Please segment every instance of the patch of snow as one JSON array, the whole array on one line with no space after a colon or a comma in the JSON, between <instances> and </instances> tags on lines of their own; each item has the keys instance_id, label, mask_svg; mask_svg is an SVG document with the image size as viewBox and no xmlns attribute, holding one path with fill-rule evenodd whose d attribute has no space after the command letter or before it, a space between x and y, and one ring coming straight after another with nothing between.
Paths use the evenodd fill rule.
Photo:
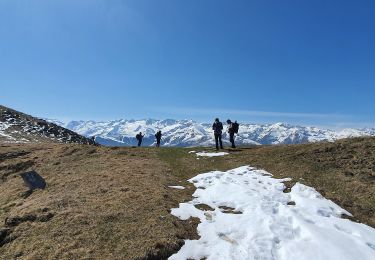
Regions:
<instances>
[{"instance_id":1,"label":"patch of snow","mask_svg":"<svg viewBox=\"0 0 375 260\"><path fill-rule=\"evenodd\" d=\"M224 152L217 152L213 153L203 152L199 152L195 154L198 156L212 157L223 156L228 154L230 153Z\"/></svg>"},{"instance_id":2,"label":"patch of snow","mask_svg":"<svg viewBox=\"0 0 375 260\"><path fill-rule=\"evenodd\" d=\"M16 139L10 135L6 133L6 130L12 126L11 122L10 124L9 121L10 120L5 120L8 122L0 122L0 136L8 139L8 141L15 141Z\"/></svg>"},{"instance_id":3,"label":"patch of snow","mask_svg":"<svg viewBox=\"0 0 375 260\"><path fill-rule=\"evenodd\" d=\"M186 188L182 186L168 186L169 188L178 189L182 190Z\"/></svg>"},{"instance_id":4,"label":"patch of snow","mask_svg":"<svg viewBox=\"0 0 375 260\"><path fill-rule=\"evenodd\" d=\"M172 255L169 259L230 259L272 259L279 260L296 259L300 260L309 259L319 260L334 259L358 259L365 260L375 259L375 229L368 226L340 218L341 214L351 214L331 201L326 199L314 189L299 183L292 188L290 193L284 193L286 179L274 179L270 173L245 166L224 172L216 171L201 174L189 180L197 189L193 195L193 200L187 203L181 203L178 208L174 208L171 213L183 220L193 217L199 218L201 222L198 226L199 240L186 240L184 245L177 254ZM206 211L195 208L196 204L205 204L214 209ZM292 200L296 205L288 205Z\"/></svg>"}]
</instances>

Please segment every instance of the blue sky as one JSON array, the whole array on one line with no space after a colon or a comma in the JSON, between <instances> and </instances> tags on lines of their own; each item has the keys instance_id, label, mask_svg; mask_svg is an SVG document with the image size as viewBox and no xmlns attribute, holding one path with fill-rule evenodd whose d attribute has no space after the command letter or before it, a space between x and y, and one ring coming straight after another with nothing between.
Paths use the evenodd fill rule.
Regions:
<instances>
[{"instance_id":1,"label":"blue sky","mask_svg":"<svg viewBox=\"0 0 375 260\"><path fill-rule=\"evenodd\" d=\"M247 122L282 122L333 127L375 127L375 15L375 0L316 0L312 1L288 0L225 1L221 0L157 0L136 0L132 1L108 0L37 0L0 0L0 103L36 116L63 119L88 119L103 120L121 118L159 118L194 119L200 121L209 121L218 116L224 119L228 117Z\"/></svg>"}]
</instances>

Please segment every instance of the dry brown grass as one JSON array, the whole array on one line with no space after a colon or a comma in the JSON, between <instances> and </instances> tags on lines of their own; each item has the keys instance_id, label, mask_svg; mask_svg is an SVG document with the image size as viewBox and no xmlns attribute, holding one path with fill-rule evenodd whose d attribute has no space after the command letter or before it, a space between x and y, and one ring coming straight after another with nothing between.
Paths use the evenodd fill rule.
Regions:
<instances>
[{"instance_id":1,"label":"dry brown grass","mask_svg":"<svg viewBox=\"0 0 375 260\"><path fill-rule=\"evenodd\" d=\"M17 256L23 259L75 259L84 258L107 259L157 259L171 254L181 246L185 237L196 237L194 225L187 225L170 215L170 208L177 205L178 198L172 198L175 191L171 191L166 185L175 183L168 173L168 166L157 158L153 149L111 148L76 145L63 145L46 144L42 145L0 145L1 160L0 165L0 173L3 178L0 184L0 220L8 234L0 251L0 259L11 259ZM36 191L25 199L22 195L26 190L18 173L29 169L34 169L47 180L48 188ZM20 168L26 162L33 162Z\"/></svg>"},{"instance_id":2,"label":"dry brown grass","mask_svg":"<svg viewBox=\"0 0 375 260\"><path fill-rule=\"evenodd\" d=\"M112 148L77 145L56 144L0 145L0 231L0 245L0 259L20 258L27 259L164 259L179 249L185 239L197 238L195 226L198 220L184 222L170 215L170 209L177 206L180 202L189 201L195 188L186 180L200 173L215 170L226 170L245 165L250 165L267 170L279 178L292 177L294 182L298 181L314 187L320 192L354 214L355 219L375 227L375 174L375 138L359 138L330 143L325 143L289 146L269 146L242 148L230 151L230 156L197 159L195 155L187 152L193 149L175 148ZM18 174L29 169L34 169L47 180L48 186L45 190L36 191L28 197L23 194L26 190ZM184 190L169 189L167 185L182 185L188 188Z\"/></svg>"}]
</instances>

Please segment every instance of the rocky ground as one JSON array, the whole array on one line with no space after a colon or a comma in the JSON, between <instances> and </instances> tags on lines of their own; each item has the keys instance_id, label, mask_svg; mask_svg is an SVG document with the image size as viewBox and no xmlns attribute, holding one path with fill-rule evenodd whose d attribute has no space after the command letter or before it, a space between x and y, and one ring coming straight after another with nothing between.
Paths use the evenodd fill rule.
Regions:
<instances>
[{"instance_id":1,"label":"rocky ground","mask_svg":"<svg viewBox=\"0 0 375 260\"><path fill-rule=\"evenodd\" d=\"M91 140L72 131L41 119L28 115L6 107L0 105L0 142L5 143L10 143L45 142L71 143L88 144L92 144L95 143Z\"/></svg>"}]
</instances>

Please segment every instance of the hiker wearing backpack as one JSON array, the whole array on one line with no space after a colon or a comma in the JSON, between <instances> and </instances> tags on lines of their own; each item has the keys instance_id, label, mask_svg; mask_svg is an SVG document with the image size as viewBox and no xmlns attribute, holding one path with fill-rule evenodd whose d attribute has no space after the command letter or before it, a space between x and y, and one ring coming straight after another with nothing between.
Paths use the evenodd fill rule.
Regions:
<instances>
[{"instance_id":1,"label":"hiker wearing backpack","mask_svg":"<svg viewBox=\"0 0 375 260\"><path fill-rule=\"evenodd\" d=\"M228 131L230 139L231 145L232 148L236 148L234 138L235 138L234 135L237 134L238 134L239 127L239 123L238 125L237 121L233 122L232 123L230 119L227 120L228 127Z\"/></svg>"},{"instance_id":2,"label":"hiker wearing backpack","mask_svg":"<svg viewBox=\"0 0 375 260\"><path fill-rule=\"evenodd\" d=\"M140 147L141 146L144 135L143 136L141 131L140 133L136 135L136 139L138 140L138 147Z\"/></svg>"},{"instance_id":3,"label":"hiker wearing backpack","mask_svg":"<svg viewBox=\"0 0 375 260\"><path fill-rule=\"evenodd\" d=\"M161 138L162 134L161 131L159 131L155 134L156 142L156 147L160 147Z\"/></svg>"},{"instance_id":4,"label":"hiker wearing backpack","mask_svg":"<svg viewBox=\"0 0 375 260\"><path fill-rule=\"evenodd\" d=\"M223 126L221 122L220 122L218 118L216 118L214 123L213 124L212 128L214 131L215 142L216 146L216 150L219 150L219 143L220 145L220 149L223 149L222 140L222 134Z\"/></svg>"}]
</instances>

